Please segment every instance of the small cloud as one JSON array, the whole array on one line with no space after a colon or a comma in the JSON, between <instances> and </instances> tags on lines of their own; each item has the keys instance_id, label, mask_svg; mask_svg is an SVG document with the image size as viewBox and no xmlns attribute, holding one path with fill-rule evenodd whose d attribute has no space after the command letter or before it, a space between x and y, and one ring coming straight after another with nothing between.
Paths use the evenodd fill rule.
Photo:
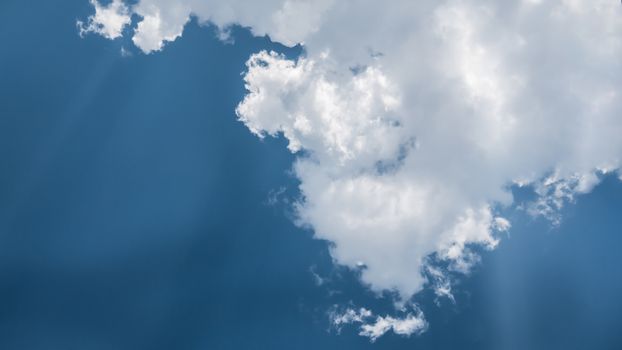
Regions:
<instances>
[{"instance_id":1,"label":"small cloud","mask_svg":"<svg viewBox=\"0 0 622 350\"><path fill-rule=\"evenodd\" d=\"M283 196L287 189L286 187L280 187L277 189L273 189L269 191L265 204L269 206L274 206L278 204L279 202L284 201Z\"/></svg>"},{"instance_id":2,"label":"small cloud","mask_svg":"<svg viewBox=\"0 0 622 350\"><path fill-rule=\"evenodd\" d=\"M371 310L365 308L361 308L357 310L350 308L341 313L333 312L329 314L332 324L339 333L344 325L355 324L359 324L359 335L368 337L372 343L391 330L396 334L409 337L414 334L421 334L427 330L428 325L421 311L417 309L412 313L407 313L404 317L380 316L375 316Z\"/></svg>"},{"instance_id":3,"label":"small cloud","mask_svg":"<svg viewBox=\"0 0 622 350\"><path fill-rule=\"evenodd\" d=\"M121 48L120 52L122 57L132 57L133 55L133 53L125 48L126 47L121 47Z\"/></svg>"},{"instance_id":4,"label":"small cloud","mask_svg":"<svg viewBox=\"0 0 622 350\"><path fill-rule=\"evenodd\" d=\"M316 267L314 266L312 266L309 270L311 274L313 277L314 281L317 286L321 286L325 284L326 282L326 278L321 277L316 271Z\"/></svg>"},{"instance_id":5,"label":"small cloud","mask_svg":"<svg viewBox=\"0 0 622 350\"><path fill-rule=\"evenodd\" d=\"M235 39L232 34L231 26L228 26L224 27L217 27L217 30L216 35L218 39L224 43L229 44L231 45L235 43Z\"/></svg>"},{"instance_id":6,"label":"small cloud","mask_svg":"<svg viewBox=\"0 0 622 350\"><path fill-rule=\"evenodd\" d=\"M586 173L574 173L570 175L563 176L556 172L533 184L535 192L537 196L536 200L526 205L526 210L532 217L542 217L550 221L554 227L558 227L562 220L561 211L567 203L573 203L577 194L582 194L589 193L601 180L596 171L591 171Z\"/></svg>"},{"instance_id":7,"label":"small cloud","mask_svg":"<svg viewBox=\"0 0 622 350\"><path fill-rule=\"evenodd\" d=\"M448 298L451 302L455 304L455 298L452 292L451 280L446 272L443 272L440 268L434 267L429 263L424 267L429 277L431 286L436 296L435 300L436 306L440 305L440 298Z\"/></svg>"},{"instance_id":8,"label":"small cloud","mask_svg":"<svg viewBox=\"0 0 622 350\"><path fill-rule=\"evenodd\" d=\"M86 22L78 20L76 23L79 31L79 35L82 37L89 33L95 33L103 36L108 39L115 39L121 37L124 28L131 23L131 17L129 8L120 0L114 0L107 5L102 5L96 0L90 0L95 9L95 14L89 16Z\"/></svg>"},{"instance_id":9,"label":"small cloud","mask_svg":"<svg viewBox=\"0 0 622 350\"><path fill-rule=\"evenodd\" d=\"M385 317L377 317L374 323L362 324L359 335L369 337L371 342L375 342L379 338L391 330L396 334L405 336L409 336L413 334L419 334L423 332L427 329L427 323L421 314L413 315L414 314L409 314L402 318L394 318L389 316Z\"/></svg>"},{"instance_id":10,"label":"small cloud","mask_svg":"<svg viewBox=\"0 0 622 350\"><path fill-rule=\"evenodd\" d=\"M493 228L499 232L508 232L511 227L511 223L506 219L502 217L496 217L493 222Z\"/></svg>"}]
</instances>

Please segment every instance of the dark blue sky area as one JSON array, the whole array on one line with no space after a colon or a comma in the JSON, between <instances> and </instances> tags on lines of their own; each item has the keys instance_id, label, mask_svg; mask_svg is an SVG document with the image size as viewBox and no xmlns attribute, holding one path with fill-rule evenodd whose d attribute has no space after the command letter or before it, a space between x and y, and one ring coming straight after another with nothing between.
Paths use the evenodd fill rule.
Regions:
<instances>
[{"instance_id":1,"label":"dark blue sky area","mask_svg":"<svg viewBox=\"0 0 622 350\"><path fill-rule=\"evenodd\" d=\"M515 227L497 250L486 254L475 272L456 286L456 306L444 299L437 307L429 290L417 297L431 326L428 332L418 337L405 338L389 334L373 344L356 334L355 327L345 327L339 335L330 331L326 313L334 304L366 306L382 313L391 311L391 300L375 298L358 283L353 273L331 266L326 243L311 239L311 233L293 226L288 202L296 198L296 180L288 173L293 159L282 139L259 140L237 121L233 110L245 93L240 74L249 55L269 47L295 57L300 49L285 49L237 28L234 46L217 41L212 29L190 25L184 36L163 52L147 56L137 52L128 41L108 41L92 35L80 40L74 22L92 11L87 0L29 2L6 0L0 2L0 303L0 349L492 349L622 349L622 272L620 268L622 185L612 177L568 209L560 229L518 213L510 214ZM327 285L316 286L311 270L331 280ZM270 204L271 194L285 187L276 204ZM121 57L121 46L133 52L132 57Z\"/></svg>"}]
</instances>

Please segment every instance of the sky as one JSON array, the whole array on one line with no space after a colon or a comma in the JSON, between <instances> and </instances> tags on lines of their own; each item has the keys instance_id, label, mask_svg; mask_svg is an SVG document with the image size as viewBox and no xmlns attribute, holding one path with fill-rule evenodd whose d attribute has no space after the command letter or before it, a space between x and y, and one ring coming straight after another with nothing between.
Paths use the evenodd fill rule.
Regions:
<instances>
[{"instance_id":1,"label":"sky","mask_svg":"<svg viewBox=\"0 0 622 350\"><path fill-rule=\"evenodd\" d=\"M290 1L142 0L133 2L73 0L61 3L5 1L0 6L0 175L0 349L619 349L622 345L622 274L619 270L622 187L617 170L622 156L621 81L622 9L616 1L455 1L379 4L362 1Z\"/></svg>"}]
</instances>

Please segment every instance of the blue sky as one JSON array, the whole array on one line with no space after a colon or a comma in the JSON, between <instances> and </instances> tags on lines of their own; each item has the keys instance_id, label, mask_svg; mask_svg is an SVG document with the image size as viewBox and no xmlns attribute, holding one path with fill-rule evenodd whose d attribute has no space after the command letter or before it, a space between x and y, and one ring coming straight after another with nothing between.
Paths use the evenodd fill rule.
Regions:
<instances>
[{"instance_id":1,"label":"blue sky","mask_svg":"<svg viewBox=\"0 0 622 350\"><path fill-rule=\"evenodd\" d=\"M494 214L513 223L509 232L497 232L500 242L495 250L486 249L487 239L467 241L468 248L482 258L465 273L447 268L455 301L437 296L428 284L411 299L425 317L427 331L406 337L389 332L375 341L359 336L358 324L348 324L337 330L332 323L331 313L364 307L379 315L405 316L393 306L400 287L392 292L372 292L383 282L350 266L341 236L321 235L327 224L311 212L302 226L295 207L304 195L315 201L309 189L315 174L293 170L295 161L306 155L287 150L293 139L282 136L259 138L249 131L252 122L239 122L236 108L247 94L243 77L249 57L262 50L274 50L290 58L315 55L299 46L287 47L234 25L230 44L219 40L215 25L199 26L196 18L186 25L182 37L149 55L132 43L132 28L125 27L124 36L111 41L91 33L81 38L75 23L94 13L88 1L26 3L9 0L0 5L0 122L0 349L574 349L617 349L622 347L622 272L618 269L622 199L622 185L615 174L598 175L602 181L590 191L575 191L574 199L558 210L562 223L529 212L539 183L521 188L511 184L512 205L494 207ZM303 138L303 147L316 144ZM256 125L270 129L259 118Z\"/></svg>"}]
</instances>

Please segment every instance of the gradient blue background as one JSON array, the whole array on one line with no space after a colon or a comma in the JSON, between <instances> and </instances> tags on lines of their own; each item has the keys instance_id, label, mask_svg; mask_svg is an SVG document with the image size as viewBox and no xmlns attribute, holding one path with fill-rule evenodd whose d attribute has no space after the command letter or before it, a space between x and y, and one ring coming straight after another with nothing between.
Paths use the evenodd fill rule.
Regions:
<instances>
[{"instance_id":1,"label":"gradient blue background","mask_svg":"<svg viewBox=\"0 0 622 350\"><path fill-rule=\"evenodd\" d=\"M282 139L258 140L235 118L234 109L245 93L241 74L246 58L261 49L274 49L293 57L300 54L300 48L286 49L238 28L234 32L235 46L218 42L213 29L189 25L182 39L170 45L164 52L147 56L137 52L126 39L110 41L94 36L79 39L75 23L93 11L87 0L56 1L0 1L0 265L0 349L542 349L622 349L622 272L620 268L622 185L613 176L565 211L563 225L557 229L514 210L507 213L515 225L498 250L483 255L483 260L471 276L458 280L455 305L443 299L438 307L430 290L416 296L431 326L422 336L406 338L389 334L372 344L348 326L339 334L330 330L326 313L334 304L366 306L382 313L392 311L390 298L377 299L358 283L354 273L332 265L326 243L312 239L312 233L293 226L289 203L297 197L296 180L289 172L293 158ZM331 280L318 287L311 271ZM121 46L134 53L131 57L121 57ZM526 199L530 193L516 190L517 199ZM275 204L269 200L284 187Z\"/></svg>"}]
</instances>

